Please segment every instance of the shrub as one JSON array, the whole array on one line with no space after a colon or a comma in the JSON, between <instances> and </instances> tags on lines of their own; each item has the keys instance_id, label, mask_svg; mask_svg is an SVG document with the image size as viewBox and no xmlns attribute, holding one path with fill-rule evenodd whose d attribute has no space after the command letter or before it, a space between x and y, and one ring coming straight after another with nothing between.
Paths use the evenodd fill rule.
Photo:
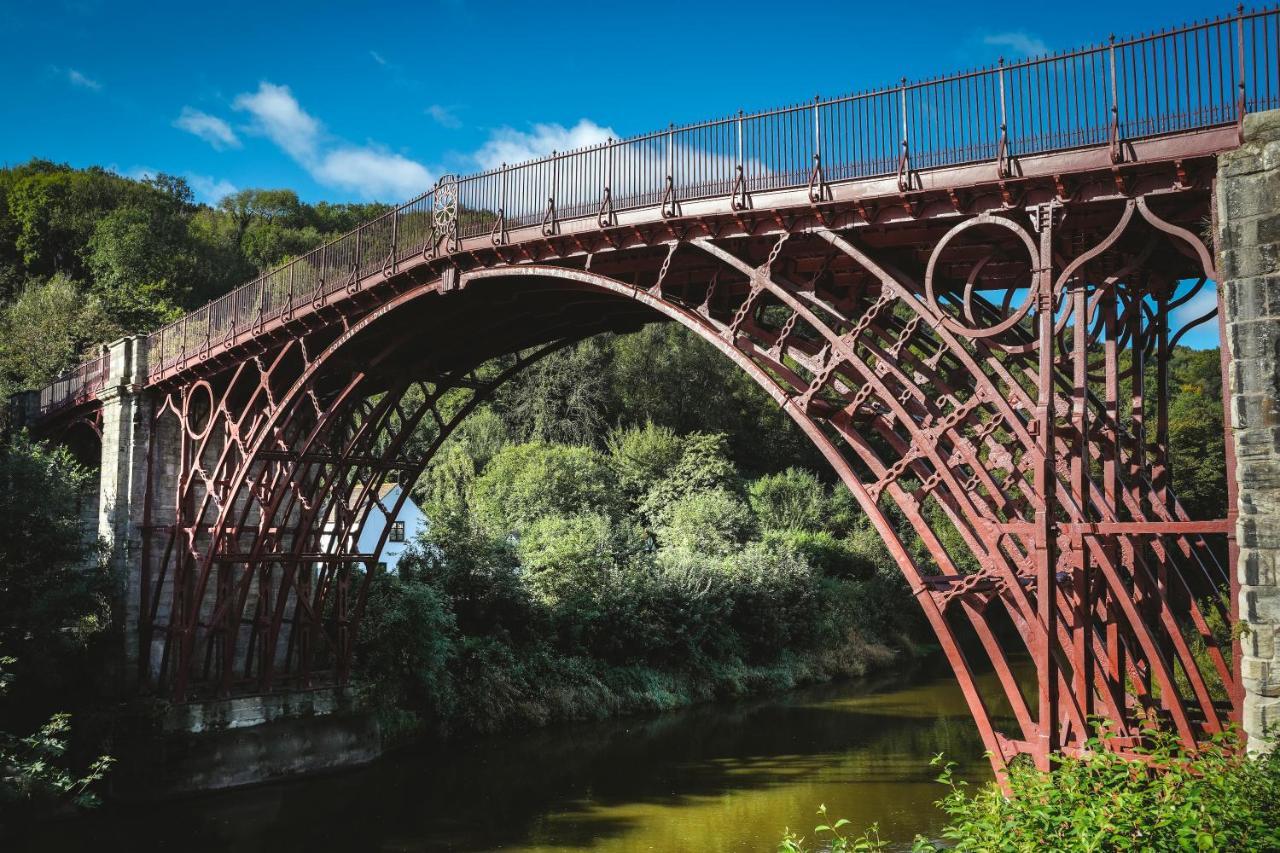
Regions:
<instances>
[{"instance_id":1,"label":"shrub","mask_svg":"<svg viewBox=\"0 0 1280 853\"><path fill-rule=\"evenodd\" d=\"M552 444L525 443L505 447L494 456L474 484L474 509L479 519L494 533L503 534L514 532L519 534L540 517L547 515L573 515L597 511L611 517L619 516L621 508L613 473L601 454L587 447Z\"/></svg>"},{"instance_id":2,"label":"shrub","mask_svg":"<svg viewBox=\"0 0 1280 853\"><path fill-rule=\"evenodd\" d=\"M818 605L818 576L802 556L791 550L771 548L760 543L754 543L725 561L732 607L730 622L749 650L756 657L772 655L783 649L808 646L814 637L815 615Z\"/></svg>"},{"instance_id":3,"label":"shrub","mask_svg":"<svg viewBox=\"0 0 1280 853\"><path fill-rule=\"evenodd\" d=\"M70 715L60 713L52 716L33 734L22 737L0 730L0 826L30 819L66 805L89 807L98 805L98 799L91 789L93 785L103 779L114 761L107 755L97 757L83 772L65 767L70 731ZM13 658L0 658L0 696L6 692L12 681L12 676L4 670L15 662Z\"/></svg>"},{"instance_id":4,"label":"shrub","mask_svg":"<svg viewBox=\"0 0 1280 853\"><path fill-rule=\"evenodd\" d=\"M682 499L697 493L720 490L735 494L741 493L738 473L728 455L727 438L722 434L692 433L681 438L680 456L664 477L653 484L637 506L640 516L654 525L663 524L671 507Z\"/></svg>"},{"instance_id":5,"label":"shrub","mask_svg":"<svg viewBox=\"0 0 1280 853\"><path fill-rule=\"evenodd\" d=\"M745 504L725 488L691 493L677 499L665 509L656 531L659 543L664 547L681 548L714 556L725 556L746 541L754 526L754 520Z\"/></svg>"},{"instance_id":6,"label":"shrub","mask_svg":"<svg viewBox=\"0 0 1280 853\"><path fill-rule=\"evenodd\" d=\"M614 534L610 520L600 513L583 513L574 516L553 515L543 516L530 524L518 543L518 551L526 583L534 597L542 603L554 606L563 602L585 602L597 593L614 564Z\"/></svg>"},{"instance_id":7,"label":"shrub","mask_svg":"<svg viewBox=\"0 0 1280 853\"><path fill-rule=\"evenodd\" d=\"M363 673L376 700L442 713L451 701L447 668L453 653L456 631L456 622L450 601L441 589L407 569L413 563L411 558L402 560L399 575L380 578L370 589L367 614L357 635L357 649Z\"/></svg>"},{"instance_id":8,"label":"shrub","mask_svg":"<svg viewBox=\"0 0 1280 853\"><path fill-rule=\"evenodd\" d=\"M65 708L70 695L92 693L93 682L105 668L92 656L110 623L110 602L116 588L98 543L86 535L80 514L81 502L87 490L96 486L92 473L77 463L66 448L49 448L19 433L0 450L0 651L18 658L19 694L13 708L2 716L9 721L21 716L24 725L46 718L50 709L45 698L56 698L56 707Z\"/></svg>"},{"instance_id":9,"label":"shrub","mask_svg":"<svg viewBox=\"0 0 1280 853\"><path fill-rule=\"evenodd\" d=\"M611 430L606 440L610 463L616 473L620 487L633 502L639 500L657 484L670 475L683 456L685 441L668 427L655 426L651 420L643 427L618 428Z\"/></svg>"},{"instance_id":10,"label":"shrub","mask_svg":"<svg viewBox=\"0 0 1280 853\"><path fill-rule=\"evenodd\" d=\"M1273 753L1254 761L1246 756L1234 734L1219 735L1193 755L1185 751L1176 737L1167 732L1149 732L1150 746L1139 750L1143 758L1125 758L1107 748L1107 733L1092 739L1081 757L1058 757L1053 773L1043 773L1023 764L1009 769L1010 798L993 784L984 785L969 797L965 783L954 779L951 764L944 764L941 780L950 790L939 804L951 819L943 834L956 851L1109 850L1186 850L1219 851L1280 849L1280 755ZM942 846L918 844L918 850L940 850Z\"/></svg>"},{"instance_id":11,"label":"shrub","mask_svg":"<svg viewBox=\"0 0 1280 853\"><path fill-rule=\"evenodd\" d=\"M825 531L813 531L792 529L765 531L762 541L771 548L789 550L799 554L811 565L825 575L832 577L866 580L876 575L878 567L872 556L852 542L838 538Z\"/></svg>"},{"instance_id":12,"label":"shrub","mask_svg":"<svg viewBox=\"0 0 1280 853\"><path fill-rule=\"evenodd\" d=\"M795 468L789 468L780 473L763 476L752 483L749 489L750 504L763 530L789 530L824 531L828 512L827 488L810 472Z\"/></svg>"},{"instance_id":13,"label":"shrub","mask_svg":"<svg viewBox=\"0 0 1280 853\"><path fill-rule=\"evenodd\" d=\"M435 586L451 604L458 630L463 634L496 633L518 642L528 640L537 630L538 613L521 578L514 545L504 537L493 536L471 524L464 518L455 516L436 520L422 540L422 547L406 553L397 565L401 576L411 575Z\"/></svg>"},{"instance_id":14,"label":"shrub","mask_svg":"<svg viewBox=\"0 0 1280 853\"><path fill-rule=\"evenodd\" d=\"M939 780L949 790L937 804L950 818L940 842L916 836L913 849L916 853L999 851L1022 853L1045 850L1080 851L1223 851L1280 849L1280 752L1252 759L1245 755L1235 733L1220 734L1193 754L1184 750L1176 736L1166 732L1146 732L1149 746L1138 749L1135 757L1121 756L1107 746L1111 736L1100 730L1078 757L1057 756L1053 772L1040 772L1024 762L1011 765L1008 774L1009 796L994 783L985 783L970 796L967 783L954 777L953 765L936 756L933 763L943 767ZM824 821L814 834L830 851L881 850L889 846L877 836L874 825L860 837L845 831L849 821L828 822L825 808L819 809ZM804 839L788 831L777 849L782 853L805 853Z\"/></svg>"}]
</instances>

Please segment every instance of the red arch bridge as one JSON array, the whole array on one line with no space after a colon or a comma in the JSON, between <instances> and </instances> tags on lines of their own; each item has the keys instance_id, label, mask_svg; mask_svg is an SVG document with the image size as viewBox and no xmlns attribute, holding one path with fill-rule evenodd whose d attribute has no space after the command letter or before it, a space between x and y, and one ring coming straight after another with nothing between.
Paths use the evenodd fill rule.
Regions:
<instances>
[{"instance_id":1,"label":"red arch bridge","mask_svg":"<svg viewBox=\"0 0 1280 853\"><path fill-rule=\"evenodd\" d=\"M1267 175L1268 158L1248 153L1280 99L1280 14L1270 9L949 77L684 126L441 181L428 193L148 335L121 340L25 402L27 421L39 435L102 442L101 528L127 572L129 689L186 703L307 690L344 683L380 548L357 554L353 532L400 509L377 498L387 479L411 481L473 407L519 369L584 336L675 321L710 343L763 387L815 443L886 542L950 660L994 763L1081 747L1095 715L1111 721L1125 750L1153 723L1196 743L1238 721L1253 690L1237 630L1241 548L1235 510L1266 484L1236 477L1243 413L1226 435L1229 505L1215 518L1190 517L1171 488L1168 361L1196 325L1245 326L1267 253L1248 249L1249 226L1274 198L1241 183ZM1223 357L1224 386L1242 392L1255 352L1234 333ZM993 666L1004 696L981 695L972 672ZM1021 689L1009 661L1033 659L1036 691ZM477 364L515 353L505 373L477 382ZM997 699L1011 710L1009 731L996 731L990 708ZM1201 297L1229 292L1240 278L1239 300ZM980 567L963 573L958 548Z\"/></svg>"}]
</instances>

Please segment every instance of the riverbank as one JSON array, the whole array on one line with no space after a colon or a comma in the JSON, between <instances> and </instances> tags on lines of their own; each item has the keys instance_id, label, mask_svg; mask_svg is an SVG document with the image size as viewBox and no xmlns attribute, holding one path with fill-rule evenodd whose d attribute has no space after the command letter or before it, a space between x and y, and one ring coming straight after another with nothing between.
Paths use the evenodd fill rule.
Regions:
<instances>
[{"instance_id":1,"label":"riverbank","mask_svg":"<svg viewBox=\"0 0 1280 853\"><path fill-rule=\"evenodd\" d=\"M712 701L736 700L876 674L918 657L918 649L908 646L895 649L881 643L870 643L851 632L840 645L797 652L783 650L769 663L709 660L679 669L612 665L595 658L544 653L532 656L519 667L510 666L475 672L473 678L455 688L463 693L452 706L460 712L430 716L396 706L383 706L377 711L385 749L398 749L422 740L529 730L564 723L577 723L668 712Z\"/></svg>"}]
</instances>

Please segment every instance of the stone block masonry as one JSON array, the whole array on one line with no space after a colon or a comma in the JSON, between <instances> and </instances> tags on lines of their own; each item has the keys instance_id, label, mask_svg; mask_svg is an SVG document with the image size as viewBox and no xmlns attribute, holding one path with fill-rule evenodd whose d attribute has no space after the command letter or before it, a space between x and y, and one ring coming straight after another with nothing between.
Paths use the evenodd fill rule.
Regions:
<instances>
[{"instance_id":1,"label":"stone block masonry","mask_svg":"<svg viewBox=\"0 0 1280 853\"><path fill-rule=\"evenodd\" d=\"M1246 116L1243 146L1219 157L1215 217L1221 294L1230 364L1228 374L1229 418L1233 432L1237 483L1239 612L1247 633L1242 637L1243 725L1252 752L1272 748L1280 723L1280 659L1276 642L1280 624L1280 586L1277 582L1277 562L1280 558L1280 110Z\"/></svg>"}]
</instances>

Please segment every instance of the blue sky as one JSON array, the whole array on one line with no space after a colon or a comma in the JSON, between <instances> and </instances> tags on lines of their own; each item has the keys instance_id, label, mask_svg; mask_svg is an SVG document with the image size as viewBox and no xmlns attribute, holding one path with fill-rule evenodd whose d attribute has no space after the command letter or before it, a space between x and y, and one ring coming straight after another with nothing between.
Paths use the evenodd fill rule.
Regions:
<instances>
[{"instance_id":1,"label":"blue sky","mask_svg":"<svg viewBox=\"0 0 1280 853\"><path fill-rule=\"evenodd\" d=\"M186 177L199 199L211 203L240 187L290 187L308 201L404 200L424 191L443 172L461 173L679 123L854 91L1039 53L1071 48L1233 11L1234 3L1133 0L1123 3L1076 0L1070 3L776 2L511 3L427 0L402 4L226 2L215 4L112 3L101 0L0 0L0 92L0 163L15 164L37 156L78 166L101 165L132 177L161 171ZM1193 346L1216 344L1216 328L1188 336Z\"/></svg>"},{"instance_id":2,"label":"blue sky","mask_svg":"<svg viewBox=\"0 0 1280 853\"><path fill-rule=\"evenodd\" d=\"M403 200L419 193L444 171L469 172L485 166L667 125L881 85L903 77L923 77L1041 51L1067 48L1233 10L1233 4L1172 2L962 3L599 2L508 3L429 0L408 4L302 3L135 4L87 0L0 0L0 92L0 163L14 164L36 156L80 166L98 164L132 176L158 170L187 177L201 200L212 202L232 188L287 185L308 200Z\"/></svg>"}]
</instances>

